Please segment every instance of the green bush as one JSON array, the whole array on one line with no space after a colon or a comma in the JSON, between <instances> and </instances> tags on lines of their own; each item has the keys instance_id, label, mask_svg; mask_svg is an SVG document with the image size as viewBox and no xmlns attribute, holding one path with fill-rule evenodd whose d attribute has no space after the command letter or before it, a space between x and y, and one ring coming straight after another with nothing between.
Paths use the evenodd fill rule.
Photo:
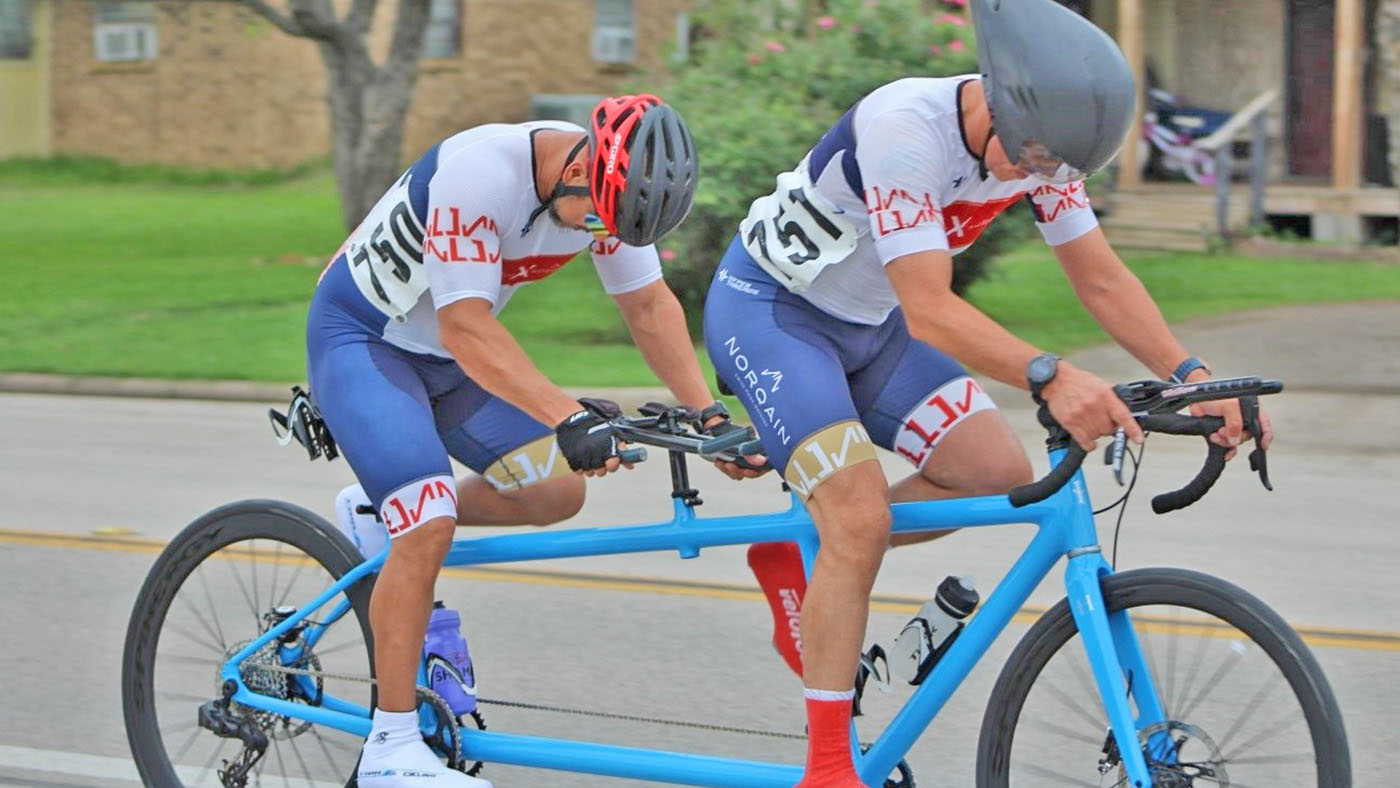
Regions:
<instances>
[{"instance_id":1,"label":"green bush","mask_svg":"<svg viewBox=\"0 0 1400 788\"><path fill-rule=\"evenodd\" d=\"M842 113L874 88L903 77L953 75L977 71L974 34L957 4L922 0L830 0L824 3L774 3L769 0L709 0L693 13L697 35L686 60L672 66L663 93L689 123L701 158L701 182L692 212L684 224L661 242L668 280L694 321L698 321L712 272L753 200L771 191L777 173L792 169ZM993 223L974 247L956 258L954 285L959 291L985 273L988 259L1023 236L1030 223L1019 208L1013 217Z\"/></svg>"}]
</instances>

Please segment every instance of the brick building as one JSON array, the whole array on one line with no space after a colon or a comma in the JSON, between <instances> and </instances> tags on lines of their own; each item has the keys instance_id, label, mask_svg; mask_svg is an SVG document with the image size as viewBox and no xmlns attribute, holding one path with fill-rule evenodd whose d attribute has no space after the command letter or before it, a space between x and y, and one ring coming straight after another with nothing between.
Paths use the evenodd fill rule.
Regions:
<instances>
[{"instance_id":1,"label":"brick building","mask_svg":"<svg viewBox=\"0 0 1400 788\"><path fill-rule=\"evenodd\" d=\"M225 2L118 2L106 0L0 0L0 155L69 153L108 156L124 161L227 168L285 167L327 154L330 148L324 72L315 43L286 35L249 10ZM598 97L633 81L671 52L678 30L685 30L687 0L431 0L431 19L405 138L405 159L456 130L490 121L514 122L539 117L577 117ZM378 56L387 48L396 2L384 0L375 18L370 44Z\"/></svg>"}]
</instances>

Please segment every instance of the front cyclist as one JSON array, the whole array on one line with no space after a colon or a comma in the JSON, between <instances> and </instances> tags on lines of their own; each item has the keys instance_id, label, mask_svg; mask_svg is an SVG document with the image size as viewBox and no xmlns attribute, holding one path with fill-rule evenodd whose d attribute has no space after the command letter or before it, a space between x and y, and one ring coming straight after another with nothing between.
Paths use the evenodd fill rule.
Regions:
<instances>
[{"instance_id":1,"label":"front cyclist","mask_svg":"<svg viewBox=\"0 0 1400 788\"><path fill-rule=\"evenodd\" d=\"M778 645L804 678L810 745L802 788L855 788L861 784L851 764L851 701L871 588L889 539L891 501L997 494L1031 479L1029 459L988 395L965 373L960 361L1006 383L1030 388L1085 448L1120 426L1136 441L1143 432L1106 382L1020 340L950 290L953 256L970 246L993 218L1018 201L1029 200L1039 227L1084 305L1110 334L1157 375L1198 380L1210 372L1174 338L1149 294L1106 243L1085 194L1082 177L1105 166L1121 145L1136 98L1130 71L1116 45L1092 24L1051 0L972 0L983 76L899 80L877 89L860 101L820 140L793 172L780 174L774 194L756 200L711 282L705 317L706 345L720 375L745 403L773 464L808 505L822 542L801 610L801 661L789 642ZM875 444L906 457L918 471L890 488L875 461ZM1201 408L1226 418L1226 426L1212 439L1234 446L1242 434L1238 402ZM759 560L750 555L765 590L772 576L793 577L780 552Z\"/></svg>"},{"instance_id":2,"label":"front cyclist","mask_svg":"<svg viewBox=\"0 0 1400 788\"><path fill-rule=\"evenodd\" d=\"M423 786L489 787L489 783L446 768L419 735L415 682L437 575L457 524L550 524L575 515L584 499L584 475L601 475L619 468L617 434L541 373L496 316L517 288L550 275L588 246L604 289L613 296L649 366L682 403L702 410L712 405L679 304L664 282L653 242L680 222L691 205L698 172L691 136L678 114L653 95L607 98L592 111L589 130L562 121L484 125L448 137L412 165L373 208L324 273L311 305L307 333L310 383L322 415L392 538L392 548L375 584L370 610L379 701L357 771L360 788ZM480 474L455 482L448 456Z\"/></svg>"}]
</instances>

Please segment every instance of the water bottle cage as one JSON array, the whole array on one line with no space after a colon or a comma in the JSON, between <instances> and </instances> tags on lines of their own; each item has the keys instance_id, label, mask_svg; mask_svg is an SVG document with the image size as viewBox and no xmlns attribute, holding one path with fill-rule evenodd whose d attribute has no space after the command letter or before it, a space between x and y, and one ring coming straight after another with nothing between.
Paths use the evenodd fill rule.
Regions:
<instances>
[{"instance_id":1,"label":"water bottle cage","mask_svg":"<svg viewBox=\"0 0 1400 788\"><path fill-rule=\"evenodd\" d=\"M292 386L292 397L285 414L270 408L268 414L274 432L280 445L287 446L294 440L305 448L308 454L308 459L313 460L323 456L329 461L338 457L338 448L309 392L298 386Z\"/></svg>"},{"instance_id":2,"label":"water bottle cage","mask_svg":"<svg viewBox=\"0 0 1400 788\"><path fill-rule=\"evenodd\" d=\"M895 646L890 650L895 652L895 659L901 659L907 655L912 656L908 649L916 644L901 644L908 632L916 639L919 656L919 661L913 677L907 681L912 686L920 685L927 677L934 666L955 640L964 627L965 622L958 621L951 632L936 648L933 643L933 631L924 617L914 617L905 627L896 640Z\"/></svg>"}]
</instances>

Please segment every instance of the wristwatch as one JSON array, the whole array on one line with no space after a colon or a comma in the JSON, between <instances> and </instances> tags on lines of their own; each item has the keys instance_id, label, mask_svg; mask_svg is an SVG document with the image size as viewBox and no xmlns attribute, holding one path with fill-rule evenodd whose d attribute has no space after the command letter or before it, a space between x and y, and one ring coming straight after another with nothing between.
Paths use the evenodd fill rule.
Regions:
<instances>
[{"instance_id":1,"label":"wristwatch","mask_svg":"<svg viewBox=\"0 0 1400 788\"><path fill-rule=\"evenodd\" d=\"M1054 354L1046 353L1041 353L1030 360L1027 367L1027 378L1033 399L1038 402L1043 402L1041 394L1045 386L1054 380L1060 358Z\"/></svg>"},{"instance_id":2,"label":"wristwatch","mask_svg":"<svg viewBox=\"0 0 1400 788\"><path fill-rule=\"evenodd\" d=\"M1212 371L1208 365L1197 356L1189 356L1176 367L1170 378L1170 382L1178 384L1185 383L1188 376L1197 369L1204 369L1209 376Z\"/></svg>"},{"instance_id":3,"label":"wristwatch","mask_svg":"<svg viewBox=\"0 0 1400 788\"><path fill-rule=\"evenodd\" d=\"M727 409L723 403L719 401L715 401L709 406L700 411L698 420L701 430L709 420L717 416L722 417L728 422L730 415Z\"/></svg>"}]
</instances>

